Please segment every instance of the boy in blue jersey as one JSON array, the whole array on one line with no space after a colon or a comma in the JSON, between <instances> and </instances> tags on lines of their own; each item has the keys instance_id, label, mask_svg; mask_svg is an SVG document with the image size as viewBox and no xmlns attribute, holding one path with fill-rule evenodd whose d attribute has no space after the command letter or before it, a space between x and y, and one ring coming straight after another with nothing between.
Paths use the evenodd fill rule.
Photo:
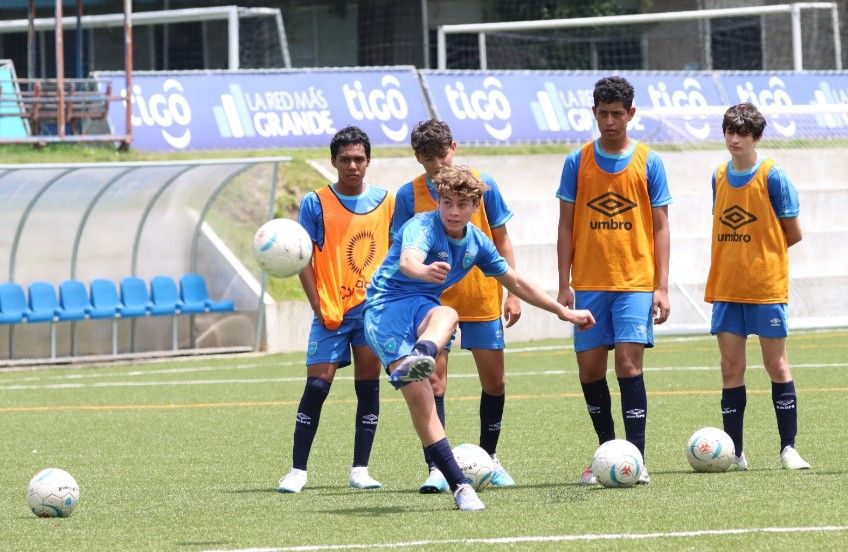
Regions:
<instances>
[{"instance_id":1,"label":"boy in blue jersey","mask_svg":"<svg viewBox=\"0 0 848 552\"><path fill-rule=\"evenodd\" d=\"M521 303L514 294L508 293L504 301L501 285L495 280L484 276L479 269L473 269L469 274L440 297L440 302L455 309L458 314L462 348L470 350L474 358L482 388L479 407L480 423L479 445L490 455L496 467L490 485L498 487L515 485L514 480L501 464L496 452L501 431L505 400L504 328L514 325L521 317ZM441 168L452 165L457 148L449 126L443 121L432 119L417 124L411 134L410 142L416 158L426 171L397 190L392 227L393 236L414 214L437 209L438 195L433 180ZM479 206L470 222L487 235L510 266L515 268L513 249L506 225L513 216L491 174L472 170L473 174L487 186ZM448 343L436 360L436 367L429 378L433 389L438 416L444 426L446 421L444 401L447 386L448 354L452 345ZM430 457L425 453L429 476L419 488L422 493L446 492L449 485Z\"/></svg>"},{"instance_id":2,"label":"boy in blue jersey","mask_svg":"<svg viewBox=\"0 0 848 552\"><path fill-rule=\"evenodd\" d=\"M307 379L296 415L291 470L279 482L278 491L286 493L299 493L307 483L307 462L319 422L321 411L337 370L350 364L352 351L354 385L357 401L353 461L348 484L351 488L370 489L382 486L368 472L368 464L379 415L379 387L380 361L366 344L362 314L365 291L373 273L388 249L390 220L393 210L393 197L382 189L364 184L364 177L370 161L370 140L358 127L348 127L338 131L330 143L331 162L337 171L338 181L306 195L300 205L299 222L308 231L313 243L312 261L299 275L302 287L314 312L306 356Z\"/></svg>"},{"instance_id":3,"label":"boy in blue jersey","mask_svg":"<svg viewBox=\"0 0 848 552\"><path fill-rule=\"evenodd\" d=\"M591 420L600 444L615 438L610 393L606 378L609 349L614 351L615 371L619 385L626 438L644 454L647 411L647 398L643 377L644 348L653 346L653 324L665 323L670 313L668 293L669 235L667 206L671 201L664 167L657 153L628 136L627 126L635 114L633 86L622 77L609 77L597 81L593 94L593 111L601 136L569 154L566 158L557 195L560 205L557 247L559 274L559 303L590 309L598 322L591 331L574 334L574 344L582 389ZM583 484L596 484L591 468L586 468L578 481ZM648 472L643 470L639 483L649 483Z\"/></svg>"},{"instance_id":4,"label":"boy in blue jersey","mask_svg":"<svg viewBox=\"0 0 848 552\"><path fill-rule=\"evenodd\" d=\"M526 280L512 269L498 252L493 242L469 221L479 205L486 187L467 169L449 166L442 169L434 180L439 193L438 210L419 214L406 223L393 238L393 242L384 262L375 274L367 294L365 309L366 338L385 366L391 384L401 391L408 406L414 427L425 449L447 481L459 510L482 510L484 506L456 463L437 412L431 384L427 378L435 368L437 354L446 346L457 327L458 316L454 308L440 305L439 298L446 289L460 280L476 265L485 275L494 277L521 299L586 329L595 324L592 314L585 310L572 310L556 302L537 286Z\"/></svg>"},{"instance_id":5,"label":"boy in blue jersey","mask_svg":"<svg viewBox=\"0 0 848 552\"><path fill-rule=\"evenodd\" d=\"M724 429L733 440L736 454L732 468L748 470L743 448L743 421L746 404L745 372L747 334L758 335L765 369L771 381L772 401L776 416L780 441L780 457L783 468L793 470L811 468L795 449L797 426L797 397L786 351L789 272L788 248L802 240L797 192L787 176L773 160L759 157L755 149L766 126L765 118L753 104L745 103L733 106L726 111L721 125L731 160L714 171L712 179L713 201L712 258L704 299L712 304L711 334L716 335L721 355L722 391L721 406Z\"/></svg>"}]
</instances>

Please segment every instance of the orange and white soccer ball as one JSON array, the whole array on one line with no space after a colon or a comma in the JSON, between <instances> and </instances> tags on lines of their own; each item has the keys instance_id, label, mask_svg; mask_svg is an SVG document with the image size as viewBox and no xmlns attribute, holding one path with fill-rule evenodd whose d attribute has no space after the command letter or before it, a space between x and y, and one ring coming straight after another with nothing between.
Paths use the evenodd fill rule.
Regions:
<instances>
[{"instance_id":1,"label":"orange and white soccer ball","mask_svg":"<svg viewBox=\"0 0 848 552\"><path fill-rule=\"evenodd\" d=\"M627 440L615 439L606 442L600 445L594 454L591 466L592 471L599 483L606 487L630 487L636 484L645 468L643 458L638 448Z\"/></svg>"},{"instance_id":2,"label":"orange and white soccer ball","mask_svg":"<svg viewBox=\"0 0 848 552\"><path fill-rule=\"evenodd\" d=\"M735 456L735 446L729 435L722 430L714 427L705 427L696 431L689 440L686 449L686 456L689 463L696 472L725 472L731 464Z\"/></svg>"},{"instance_id":3,"label":"orange and white soccer ball","mask_svg":"<svg viewBox=\"0 0 848 552\"><path fill-rule=\"evenodd\" d=\"M312 256L312 241L306 230L297 222L290 219L281 218L271 220L263 224L256 232L253 239L253 250L254 258L262 269L274 276L283 278L295 275L308 265Z\"/></svg>"}]
</instances>

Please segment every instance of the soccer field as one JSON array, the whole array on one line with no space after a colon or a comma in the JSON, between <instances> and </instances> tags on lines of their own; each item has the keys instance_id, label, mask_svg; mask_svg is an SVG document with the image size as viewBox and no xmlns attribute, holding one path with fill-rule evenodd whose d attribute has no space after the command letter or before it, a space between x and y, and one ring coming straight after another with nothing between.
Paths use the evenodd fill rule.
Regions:
<instances>
[{"instance_id":1,"label":"soccer field","mask_svg":"<svg viewBox=\"0 0 848 552\"><path fill-rule=\"evenodd\" d=\"M385 487L371 491L348 489L347 479L352 453L355 402L350 370L341 370L325 406L309 466L309 484L300 495L277 494L277 479L290 468L294 416L305 377L301 354L197 359L137 364L0 372L0 550L238 550L410 549L469 550L483 548L526 550L596 549L669 550L712 548L759 550L844 550L848 544L848 475L844 469L845 397L848 390L847 331L794 332L789 341L790 359L799 394L799 450L814 469L791 473L780 468L776 425L768 381L754 339L750 344L745 449L751 471L695 475L684 457L684 447L693 430L706 425L721 426L718 351L713 337L659 337L657 347L645 355L649 404L647 458L652 484L628 489L585 488L575 483L597 445L580 391L570 341L512 344L507 351L507 402L499 456L518 483L514 488L484 490L480 496L488 508L482 512L457 512L449 495L420 495L417 488L425 476L421 450L400 395L383 381L381 414L370 471ZM447 428L450 443L477 442L479 386L470 354L453 354L447 402ZM47 466L64 468L77 478L82 500L69 519L38 519L29 512L24 498L28 480ZM620 412L616 412L616 426L623 437Z\"/></svg>"}]
</instances>

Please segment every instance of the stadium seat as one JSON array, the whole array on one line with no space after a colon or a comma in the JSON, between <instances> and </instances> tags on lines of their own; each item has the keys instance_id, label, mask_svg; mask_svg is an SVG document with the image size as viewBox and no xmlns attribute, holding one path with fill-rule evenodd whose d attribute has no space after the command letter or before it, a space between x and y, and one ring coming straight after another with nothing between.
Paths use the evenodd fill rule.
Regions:
<instances>
[{"instance_id":1,"label":"stadium seat","mask_svg":"<svg viewBox=\"0 0 848 552\"><path fill-rule=\"evenodd\" d=\"M29 312L26 319L31 323L50 322L50 344L51 358L56 358L56 334L55 321L58 320L58 314L59 306L54 285L52 283L43 281L35 281L30 284L28 289L29 307Z\"/></svg>"},{"instance_id":2,"label":"stadium seat","mask_svg":"<svg viewBox=\"0 0 848 552\"><path fill-rule=\"evenodd\" d=\"M91 306L89 310L89 316L93 319L112 319L111 339L113 355L117 354L117 321L122 315L122 306L120 303L116 287L113 281L105 279L95 279L90 282L90 290Z\"/></svg>"},{"instance_id":3,"label":"stadium seat","mask_svg":"<svg viewBox=\"0 0 848 552\"><path fill-rule=\"evenodd\" d=\"M60 283L59 288L59 302L60 306L58 314L60 320L67 321L75 321L84 320L87 316L91 307L85 285L81 281L75 280L65 280Z\"/></svg>"},{"instance_id":4,"label":"stadium seat","mask_svg":"<svg viewBox=\"0 0 848 552\"><path fill-rule=\"evenodd\" d=\"M177 332L177 315L181 313L183 304L179 297L179 293L176 283L173 278L159 275L152 278L151 283L151 314L155 316L161 316L168 315L172 316L172 349L177 350L178 337Z\"/></svg>"},{"instance_id":5,"label":"stadium seat","mask_svg":"<svg viewBox=\"0 0 848 552\"><path fill-rule=\"evenodd\" d=\"M142 317L150 313L152 305L146 283L143 279L136 277L125 277L120 281L121 299L121 316L126 318L129 317Z\"/></svg>"},{"instance_id":6,"label":"stadium seat","mask_svg":"<svg viewBox=\"0 0 848 552\"><path fill-rule=\"evenodd\" d=\"M14 329L16 325L25 321L29 312L26 299L23 288L19 285L15 283L5 283L0 285L0 324L9 324L9 359L14 358L15 346Z\"/></svg>"},{"instance_id":7,"label":"stadium seat","mask_svg":"<svg viewBox=\"0 0 848 552\"><path fill-rule=\"evenodd\" d=\"M202 276L194 273L186 273L180 279L181 299L183 303L182 313L215 312L230 312L235 310L233 301L213 301L209 297L205 280Z\"/></svg>"}]
</instances>

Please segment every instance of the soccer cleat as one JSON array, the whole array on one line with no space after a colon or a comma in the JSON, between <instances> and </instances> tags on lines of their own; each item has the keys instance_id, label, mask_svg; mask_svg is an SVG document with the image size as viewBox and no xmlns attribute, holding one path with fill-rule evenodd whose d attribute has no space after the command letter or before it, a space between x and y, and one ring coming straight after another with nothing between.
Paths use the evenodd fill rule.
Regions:
<instances>
[{"instance_id":1,"label":"soccer cleat","mask_svg":"<svg viewBox=\"0 0 848 552\"><path fill-rule=\"evenodd\" d=\"M420 487L420 493L425 494L430 494L447 492L449 488L448 483L440 470L436 468L432 468L429 473L429 475L425 482Z\"/></svg>"},{"instance_id":2,"label":"soccer cleat","mask_svg":"<svg viewBox=\"0 0 848 552\"><path fill-rule=\"evenodd\" d=\"M638 480L636 484L650 484L650 477L648 473L647 467L643 465L641 473Z\"/></svg>"},{"instance_id":3,"label":"soccer cleat","mask_svg":"<svg viewBox=\"0 0 848 552\"><path fill-rule=\"evenodd\" d=\"M459 485L454 493L454 499L458 510L463 511L476 511L483 510L485 507L475 491L469 484L465 483Z\"/></svg>"},{"instance_id":4,"label":"soccer cleat","mask_svg":"<svg viewBox=\"0 0 848 552\"><path fill-rule=\"evenodd\" d=\"M349 487L359 489L376 489L382 487L381 483L376 480L369 474L367 466L359 466L357 467L352 467L349 478Z\"/></svg>"},{"instance_id":5,"label":"soccer cleat","mask_svg":"<svg viewBox=\"0 0 848 552\"><path fill-rule=\"evenodd\" d=\"M515 485L515 481L510 475L502 466L499 460L495 454L492 454L491 457L493 462L494 468L493 470L490 484L494 487L509 487Z\"/></svg>"},{"instance_id":6,"label":"soccer cleat","mask_svg":"<svg viewBox=\"0 0 848 552\"><path fill-rule=\"evenodd\" d=\"M728 471L747 471L748 467L744 452L738 456L733 456L730 466L728 467Z\"/></svg>"},{"instance_id":7,"label":"soccer cleat","mask_svg":"<svg viewBox=\"0 0 848 552\"><path fill-rule=\"evenodd\" d=\"M307 481L307 472L303 470L292 468L290 472L280 479L278 485L278 491L281 493L299 493L304 487Z\"/></svg>"},{"instance_id":8,"label":"soccer cleat","mask_svg":"<svg viewBox=\"0 0 848 552\"><path fill-rule=\"evenodd\" d=\"M794 447L788 445L781 451L781 464L784 469L794 470L809 469L811 468L810 464L801 457Z\"/></svg>"},{"instance_id":9,"label":"soccer cleat","mask_svg":"<svg viewBox=\"0 0 848 552\"><path fill-rule=\"evenodd\" d=\"M435 359L416 351L412 351L397 367L389 376L389 381L396 389L401 387L406 384L421 380L427 378L433 371L435 367Z\"/></svg>"},{"instance_id":10,"label":"soccer cleat","mask_svg":"<svg viewBox=\"0 0 848 552\"><path fill-rule=\"evenodd\" d=\"M597 479L592 471L591 466L587 466L578 480L579 485L594 485L598 484Z\"/></svg>"}]
</instances>

